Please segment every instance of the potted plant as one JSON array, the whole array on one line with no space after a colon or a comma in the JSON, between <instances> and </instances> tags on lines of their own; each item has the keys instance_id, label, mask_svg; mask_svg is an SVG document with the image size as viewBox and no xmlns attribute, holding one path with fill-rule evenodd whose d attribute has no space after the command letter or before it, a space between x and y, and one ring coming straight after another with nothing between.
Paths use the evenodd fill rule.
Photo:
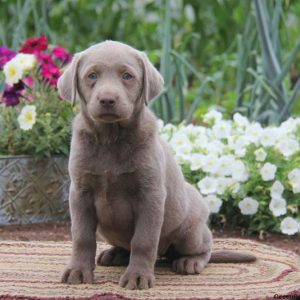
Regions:
<instances>
[{"instance_id":1,"label":"potted plant","mask_svg":"<svg viewBox=\"0 0 300 300\"><path fill-rule=\"evenodd\" d=\"M73 110L70 104L60 99L57 92L56 85L62 69L70 62L71 57L67 51L61 47L49 45L45 35L40 37L27 39L23 45L17 53L5 47L0 47L0 176L0 224L15 223L28 223L62 219L68 217L67 203L69 182L67 168L67 157L70 138L70 125L73 114Z\"/></svg>"}]
</instances>

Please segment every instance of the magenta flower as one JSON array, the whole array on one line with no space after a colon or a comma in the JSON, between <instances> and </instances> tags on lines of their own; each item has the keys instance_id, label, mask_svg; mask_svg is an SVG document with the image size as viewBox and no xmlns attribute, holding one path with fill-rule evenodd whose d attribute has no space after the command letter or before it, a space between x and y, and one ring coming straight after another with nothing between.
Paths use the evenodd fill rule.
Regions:
<instances>
[{"instance_id":1,"label":"magenta flower","mask_svg":"<svg viewBox=\"0 0 300 300\"><path fill-rule=\"evenodd\" d=\"M50 54L46 53L35 53L36 56L39 62L42 66L45 65L54 65L54 63Z\"/></svg>"},{"instance_id":2,"label":"magenta flower","mask_svg":"<svg viewBox=\"0 0 300 300\"><path fill-rule=\"evenodd\" d=\"M50 54L46 53L35 53L36 56L41 66L41 73L45 80L45 81L51 85L56 86L57 81L60 75L60 73L59 69L55 64Z\"/></svg>"},{"instance_id":3,"label":"magenta flower","mask_svg":"<svg viewBox=\"0 0 300 300\"><path fill-rule=\"evenodd\" d=\"M13 51L5 47L0 47L0 70L2 70L3 66L14 57L16 56L16 53Z\"/></svg>"},{"instance_id":4,"label":"magenta flower","mask_svg":"<svg viewBox=\"0 0 300 300\"><path fill-rule=\"evenodd\" d=\"M72 58L68 51L64 49L64 48L60 46L57 46L53 48L52 53L54 56L56 58L61 61L65 64L70 62Z\"/></svg>"},{"instance_id":5,"label":"magenta flower","mask_svg":"<svg viewBox=\"0 0 300 300\"><path fill-rule=\"evenodd\" d=\"M47 83L48 83L53 86L56 86L57 82L58 79L60 75L60 71L58 67L55 65L54 64L50 65L45 65L45 63L42 67L41 73L45 79Z\"/></svg>"},{"instance_id":6,"label":"magenta flower","mask_svg":"<svg viewBox=\"0 0 300 300\"><path fill-rule=\"evenodd\" d=\"M20 98L24 89L24 86L22 82L19 82L19 83L12 86L6 85L2 96L3 102L7 106L15 106L19 104L20 100Z\"/></svg>"}]
</instances>

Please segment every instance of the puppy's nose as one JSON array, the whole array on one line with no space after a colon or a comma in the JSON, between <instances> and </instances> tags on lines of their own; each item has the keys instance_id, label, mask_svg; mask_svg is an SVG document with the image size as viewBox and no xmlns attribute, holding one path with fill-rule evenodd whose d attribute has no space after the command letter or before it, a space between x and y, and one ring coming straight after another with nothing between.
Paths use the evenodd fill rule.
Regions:
<instances>
[{"instance_id":1,"label":"puppy's nose","mask_svg":"<svg viewBox=\"0 0 300 300\"><path fill-rule=\"evenodd\" d=\"M105 107L106 108L110 108L114 106L116 102L115 99L111 98L101 98L100 101L101 106Z\"/></svg>"}]
</instances>

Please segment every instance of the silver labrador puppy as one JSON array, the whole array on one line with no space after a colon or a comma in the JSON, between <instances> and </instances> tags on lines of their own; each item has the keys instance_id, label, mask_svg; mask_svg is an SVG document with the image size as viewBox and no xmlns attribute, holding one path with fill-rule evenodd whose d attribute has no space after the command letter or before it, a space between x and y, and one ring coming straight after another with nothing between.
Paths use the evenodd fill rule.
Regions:
<instances>
[{"instance_id":1,"label":"silver labrador puppy","mask_svg":"<svg viewBox=\"0 0 300 300\"><path fill-rule=\"evenodd\" d=\"M230 252L212 253L212 235L207 225L209 210L198 191L190 184L185 181L180 169L173 158L166 144L159 138L156 118L147 106L148 101L154 98L163 90L163 78L150 62L145 54L119 42L105 41L77 54L70 65L59 79L58 88L62 98L74 101L79 95L82 111L74 118L69 167L71 181L69 202L71 215L73 248L70 262L62 277L62 282L74 284L81 283L92 283L96 251L96 230L112 247L98 256L97 264L106 266L129 264L120 281L120 285L129 289L145 289L155 286L154 267L157 256L166 256L171 260L174 271L180 274L199 274L209 261L220 262L243 262L256 260L252 255Z\"/></svg>"}]
</instances>

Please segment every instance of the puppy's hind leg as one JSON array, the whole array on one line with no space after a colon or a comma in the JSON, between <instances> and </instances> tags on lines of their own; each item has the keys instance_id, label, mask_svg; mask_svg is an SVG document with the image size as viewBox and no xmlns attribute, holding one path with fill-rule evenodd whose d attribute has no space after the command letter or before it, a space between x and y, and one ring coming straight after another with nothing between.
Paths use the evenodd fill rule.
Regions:
<instances>
[{"instance_id":1,"label":"puppy's hind leg","mask_svg":"<svg viewBox=\"0 0 300 300\"><path fill-rule=\"evenodd\" d=\"M191 227L186 232L182 232L182 236L174 245L174 249L176 253L176 259L173 260L172 265L173 270L177 273L186 275L199 274L205 267L208 263L210 259L212 250L212 237L211 233L209 229L205 223L200 222L196 225Z\"/></svg>"},{"instance_id":2,"label":"puppy's hind leg","mask_svg":"<svg viewBox=\"0 0 300 300\"><path fill-rule=\"evenodd\" d=\"M109 249L105 250L101 252L97 259L97 264L103 266L127 266L129 262L129 258L130 252L120 247L116 247L114 246Z\"/></svg>"}]
</instances>

